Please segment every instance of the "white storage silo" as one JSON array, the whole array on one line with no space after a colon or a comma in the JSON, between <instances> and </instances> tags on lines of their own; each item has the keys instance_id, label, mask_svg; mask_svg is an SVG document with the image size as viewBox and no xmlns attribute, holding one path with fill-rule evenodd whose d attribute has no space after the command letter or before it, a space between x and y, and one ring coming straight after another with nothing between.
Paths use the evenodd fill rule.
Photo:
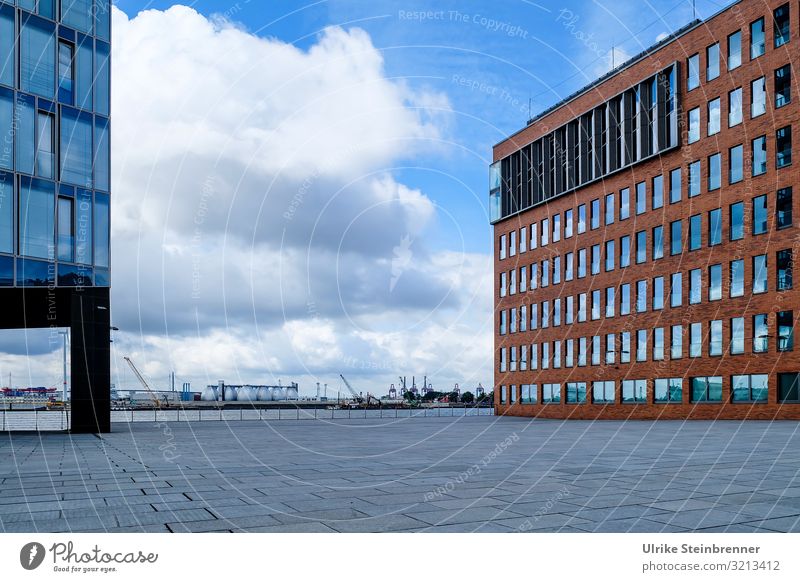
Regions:
<instances>
[{"instance_id":1,"label":"white storage silo","mask_svg":"<svg viewBox=\"0 0 800 582\"><path fill-rule=\"evenodd\" d=\"M257 397L255 389L251 386L243 386L239 391L237 395L237 401L255 401Z\"/></svg>"},{"instance_id":2,"label":"white storage silo","mask_svg":"<svg viewBox=\"0 0 800 582\"><path fill-rule=\"evenodd\" d=\"M299 391L297 385L292 385L286 388L286 400L299 400Z\"/></svg>"},{"instance_id":3,"label":"white storage silo","mask_svg":"<svg viewBox=\"0 0 800 582\"><path fill-rule=\"evenodd\" d=\"M214 386L208 386L201 392L201 401L216 401L218 397L217 391Z\"/></svg>"},{"instance_id":4,"label":"white storage silo","mask_svg":"<svg viewBox=\"0 0 800 582\"><path fill-rule=\"evenodd\" d=\"M272 395L269 387L263 386L258 389L257 394L257 401L268 401L272 400Z\"/></svg>"},{"instance_id":5,"label":"white storage silo","mask_svg":"<svg viewBox=\"0 0 800 582\"><path fill-rule=\"evenodd\" d=\"M284 389L281 387L273 387L272 390L272 400L274 401L278 401L285 400L285 396Z\"/></svg>"}]
</instances>

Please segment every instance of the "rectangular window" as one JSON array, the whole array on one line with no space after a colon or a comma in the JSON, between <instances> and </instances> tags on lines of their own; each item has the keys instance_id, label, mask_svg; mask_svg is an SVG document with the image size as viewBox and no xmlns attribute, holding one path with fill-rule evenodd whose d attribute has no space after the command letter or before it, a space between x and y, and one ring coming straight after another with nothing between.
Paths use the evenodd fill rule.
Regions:
<instances>
[{"instance_id":1,"label":"rectangular window","mask_svg":"<svg viewBox=\"0 0 800 582\"><path fill-rule=\"evenodd\" d=\"M682 378L671 378L667 379L656 379L654 383L654 401L657 403L680 403L682 400Z\"/></svg>"},{"instance_id":2,"label":"rectangular window","mask_svg":"<svg viewBox=\"0 0 800 582\"><path fill-rule=\"evenodd\" d=\"M74 48L72 45L62 40L59 40L58 47L58 101L69 105L74 105L74 74L73 70Z\"/></svg>"},{"instance_id":3,"label":"rectangular window","mask_svg":"<svg viewBox=\"0 0 800 582\"><path fill-rule=\"evenodd\" d=\"M592 366L600 365L601 361L601 347L600 336L592 336Z\"/></svg>"},{"instance_id":4,"label":"rectangular window","mask_svg":"<svg viewBox=\"0 0 800 582\"><path fill-rule=\"evenodd\" d=\"M767 195L761 195L753 199L753 235L763 234L767 232L768 221L767 202Z\"/></svg>"},{"instance_id":5,"label":"rectangular window","mask_svg":"<svg viewBox=\"0 0 800 582\"><path fill-rule=\"evenodd\" d=\"M50 113L39 111L37 114L37 131L35 160L36 170L36 174L44 178L53 179L55 171L55 155L54 132L55 125L54 116Z\"/></svg>"},{"instance_id":6,"label":"rectangular window","mask_svg":"<svg viewBox=\"0 0 800 582\"><path fill-rule=\"evenodd\" d=\"M663 175L659 175L653 178L652 189L652 209L662 208L663 204Z\"/></svg>"},{"instance_id":7,"label":"rectangular window","mask_svg":"<svg viewBox=\"0 0 800 582\"><path fill-rule=\"evenodd\" d=\"M689 357L700 357L702 354L702 323L690 323L690 336Z\"/></svg>"},{"instance_id":8,"label":"rectangular window","mask_svg":"<svg viewBox=\"0 0 800 582\"><path fill-rule=\"evenodd\" d=\"M592 398L594 403L603 404L614 403L614 389L615 385L613 381L594 381L592 384Z\"/></svg>"},{"instance_id":9,"label":"rectangular window","mask_svg":"<svg viewBox=\"0 0 800 582\"><path fill-rule=\"evenodd\" d=\"M631 336L630 332L622 332L620 335L620 363L630 363L631 359Z\"/></svg>"},{"instance_id":10,"label":"rectangular window","mask_svg":"<svg viewBox=\"0 0 800 582\"><path fill-rule=\"evenodd\" d=\"M550 345L547 341L541 344L541 369L545 370L550 368Z\"/></svg>"},{"instance_id":11,"label":"rectangular window","mask_svg":"<svg viewBox=\"0 0 800 582\"><path fill-rule=\"evenodd\" d=\"M592 290L591 320L596 320L600 319L601 309L601 305L600 303L601 299L601 295L599 290Z\"/></svg>"},{"instance_id":12,"label":"rectangular window","mask_svg":"<svg viewBox=\"0 0 800 582\"><path fill-rule=\"evenodd\" d=\"M624 220L630 217L630 188L625 188L620 191L620 220Z\"/></svg>"},{"instance_id":13,"label":"rectangular window","mask_svg":"<svg viewBox=\"0 0 800 582\"><path fill-rule=\"evenodd\" d=\"M636 198L635 202L636 206L636 214L643 214L646 210L646 182L641 182L636 185L635 189L636 193Z\"/></svg>"},{"instance_id":14,"label":"rectangular window","mask_svg":"<svg viewBox=\"0 0 800 582\"><path fill-rule=\"evenodd\" d=\"M691 109L688 113L688 143L690 144L696 142L700 139L700 107Z\"/></svg>"},{"instance_id":15,"label":"rectangular window","mask_svg":"<svg viewBox=\"0 0 800 582\"><path fill-rule=\"evenodd\" d=\"M553 259L553 268L552 283L555 285L561 283L561 257L556 255Z\"/></svg>"},{"instance_id":16,"label":"rectangular window","mask_svg":"<svg viewBox=\"0 0 800 582\"><path fill-rule=\"evenodd\" d=\"M615 334L611 333L606 335L606 351L605 364L614 364L616 359L616 348L615 346L616 342L615 338Z\"/></svg>"},{"instance_id":17,"label":"rectangular window","mask_svg":"<svg viewBox=\"0 0 800 582\"><path fill-rule=\"evenodd\" d=\"M730 353L735 355L744 353L744 318L740 317L731 319L731 334Z\"/></svg>"},{"instance_id":18,"label":"rectangular window","mask_svg":"<svg viewBox=\"0 0 800 582\"><path fill-rule=\"evenodd\" d=\"M75 95L74 104L82 109L93 110L94 59L94 49L92 37L82 37L82 35L78 35L77 51L73 53L75 57L73 63L73 75L75 82ZM496 187L499 188L499 181Z\"/></svg>"},{"instance_id":19,"label":"rectangular window","mask_svg":"<svg viewBox=\"0 0 800 582\"><path fill-rule=\"evenodd\" d=\"M615 259L616 255L615 248L615 242L613 239L606 241L605 246L605 271L608 272L613 271L615 267Z\"/></svg>"},{"instance_id":20,"label":"rectangular window","mask_svg":"<svg viewBox=\"0 0 800 582\"><path fill-rule=\"evenodd\" d=\"M735 375L731 377L732 385L731 389L733 402L767 403L768 394L768 375L764 374L756 375Z\"/></svg>"},{"instance_id":21,"label":"rectangular window","mask_svg":"<svg viewBox=\"0 0 800 582\"><path fill-rule=\"evenodd\" d=\"M744 236L744 224L743 220L744 210L744 203L740 202L729 205L729 236L730 240L741 240Z\"/></svg>"},{"instance_id":22,"label":"rectangular window","mask_svg":"<svg viewBox=\"0 0 800 582\"><path fill-rule=\"evenodd\" d=\"M776 321L778 330L778 351L782 352L793 351L793 311L782 311L777 313Z\"/></svg>"},{"instance_id":23,"label":"rectangular window","mask_svg":"<svg viewBox=\"0 0 800 582\"><path fill-rule=\"evenodd\" d=\"M761 77L751 82L751 117L755 118L765 113L766 111L766 96L765 77Z\"/></svg>"},{"instance_id":24,"label":"rectangular window","mask_svg":"<svg viewBox=\"0 0 800 582\"><path fill-rule=\"evenodd\" d=\"M507 335L507 318L508 320L507 310L502 310L500 312L499 335Z\"/></svg>"},{"instance_id":25,"label":"rectangular window","mask_svg":"<svg viewBox=\"0 0 800 582\"><path fill-rule=\"evenodd\" d=\"M674 360L682 358L683 332L683 325L673 325L671 328L671 343L670 358Z\"/></svg>"},{"instance_id":26,"label":"rectangular window","mask_svg":"<svg viewBox=\"0 0 800 582\"><path fill-rule=\"evenodd\" d=\"M541 264L540 274L541 278L541 287L545 287L549 286L550 282L549 275L550 277L550 262L548 259L544 259Z\"/></svg>"},{"instance_id":27,"label":"rectangular window","mask_svg":"<svg viewBox=\"0 0 800 582\"><path fill-rule=\"evenodd\" d=\"M774 33L774 47L777 48L789 42L790 38L790 28L789 5L788 3L776 8L773 13Z\"/></svg>"},{"instance_id":28,"label":"rectangular window","mask_svg":"<svg viewBox=\"0 0 800 582\"><path fill-rule=\"evenodd\" d=\"M629 234L620 238L620 267L623 268L630 266L630 244L631 242Z\"/></svg>"},{"instance_id":29,"label":"rectangular window","mask_svg":"<svg viewBox=\"0 0 800 582\"><path fill-rule=\"evenodd\" d=\"M568 252L565 256L565 281L572 281L574 278L574 253Z\"/></svg>"},{"instance_id":30,"label":"rectangular window","mask_svg":"<svg viewBox=\"0 0 800 582\"><path fill-rule=\"evenodd\" d=\"M532 303L530 306L530 329L534 330L538 328L539 324L538 303Z\"/></svg>"},{"instance_id":31,"label":"rectangular window","mask_svg":"<svg viewBox=\"0 0 800 582\"><path fill-rule=\"evenodd\" d=\"M585 403L587 396L587 384L584 382L571 382L566 384L566 403Z\"/></svg>"},{"instance_id":32,"label":"rectangular window","mask_svg":"<svg viewBox=\"0 0 800 582\"><path fill-rule=\"evenodd\" d=\"M720 117L721 119L720 98L716 98L708 102L708 109L707 132L709 136L719 133L721 124Z\"/></svg>"},{"instance_id":33,"label":"rectangular window","mask_svg":"<svg viewBox=\"0 0 800 582\"><path fill-rule=\"evenodd\" d=\"M709 166L708 187L708 191L712 191L721 187L721 155L717 153L712 155L708 159Z\"/></svg>"},{"instance_id":34,"label":"rectangular window","mask_svg":"<svg viewBox=\"0 0 800 582\"><path fill-rule=\"evenodd\" d=\"M672 256L681 254L682 250L682 220L677 220L670 223L670 253Z\"/></svg>"},{"instance_id":35,"label":"rectangular window","mask_svg":"<svg viewBox=\"0 0 800 582\"><path fill-rule=\"evenodd\" d=\"M523 293L527 291L527 268L528 267L524 266L520 268L520 273L519 282L520 292Z\"/></svg>"},{"instance_id":36,"label":"rectangular window","mask_svg":"<svg viewBox=\"0 0 800 582\"><path fill-rule=\"evenodd\" d=\"M752 175L755 176L766 173L767 163L766 138L765 135L752 140L752 152L751 150L753 164L752 171Z\"/></svg>"},{"instance_id":37,"label":"rectangular window","mask_svg":"<svg viewBox=\"0 0 800 582\"><path fill-rule=\"evenodd\" d=\"M722 235L721 224L722 222L721 209L714 209L709 212L709 240L708 242L709 246L713 246L721 244L722 240Z\"/></svg>"},{"instance_id":38,"label":"rectangular window","mask_svg":"<svg viewBox=\"0 0 800 582\"><path fill-rule=\"evenodd\" d=\"M509 256L516 256L517 250L517 248L516 231L512 231L510 234L510 243Z\"/></svg>"},{"instance_id":39,"label":"rectangular window","mask_svg":"<svg viewBox=\"0 0 800 582\"><path fill-rule=\"evenodd\" d=\"M615 197L614 193L610 193L605 196L605 224L609 225L614 223L615 215Z\"/></svg>"},{"instance_id":40,"label":"rectangular window","mask_svg":"<svg viewBox=\"0 0 800 582\"><path fill-rule=\"evenodd\" d=\"M764 19L763 17L750 24L750 56L751 60L757 58L765 53L765 40Z\"/></svg>"},{"instance_id":41,"label":"rectangular window","mask_svg":"<svg viewBox=\"0 0 800 582\"><path fill-rule=\"evenodd\" d=\"M35 94L48 99L53 99L55 95L56 57L56 41L54 24L36 16L27 16L21 21L20 44L20 87L23 91Z\"/></svg>"},{"instance_id":42,"label":"rectangular window","mask_svg":"<svg viewBox=\"0 0 800 582\"><path fill-rule=\"evenodd\" d=\"M533 343L530 347L530 370L537 370L539 367L538 348L538 344Z\"/></svg>"},{"instance_id":43,"label":"rectangular window","mask_svg":"<svg viewBox=\"0 0 800 582\"><path fill-rule=\"evenodd\" d=\"M583 204L578 206L578 213L577 230L578 234L585 233L586 229L586 208L585 204Z\"/></svg>"},{"instance_id":44,"label":"rectangular window","mask_svg":"<svg viewBox=\"0 0 800 582\"><path fill-rule=\"evenodd\" d=\"M585 322L587 315L587 308L586 304L587 300L587 296L586 293L580 293L578 296L578 322Z\"/></svg>"},{"instance_id":45,"label":"rectangular window","mask_svg":"<svg viewBox=\"0 0 800 582\"><path fill-rule=\"evenodd\" d=\"M622 403L646 403L647 399L647 381L642 379L643 380L623 380L621 384L622 396Z\"/></svg>"},{"instance_id":46,"label":"rectangular window","mask_svg":"<svg viewBox=\"0 0 800 582\"><path fill-rule=\"evenodd\" d=\"M19 252L23 256L53 260L54 256L55 238L55 188L52 182L34 179L22 178L20 183L19 202Z\"/></svg>"},{"instance_id":47,"label":"rectangular window","mask_svg":"<svg viewBox=\"0 0 800 582\"><path fill-rule=\"evenodd\" d=\"M782 168L790 165L792 160L792 130L790 125L777 130L776 135L776 168Z\"/></svg>"},{"instance_id":48,"label":"rectangular window","mask_svg":"<svg viewBox=\"0 0 800 582\"><path fill-rule=\"evenodd\" d=\"M696 161L689 164L688 193L689 197L699 196L701 189L701 166L700 161Z\"/></svg>"},{"instance_id":49,"label":"rectangular window","mask_svg":"<svg viewBox=\"0 0 800 582\"><path fill-rule=\"evenodd\" d=\"M664 328L659 327L653 330L653 361L660 361L664 360L665 341L665 337Z\"/></svg>"},{"instance_id":50,"label":"rectangular window","mask_svg":"<svg viewBox=\"0 0 800 582\"><path fill-rule=\"evenodd\" d=\"M96 113L107 116L109 114L110 82L109 68L110 58L110 48L108 44L98 40L96 43L94 81L92 85L94 90L95 110Z\"/></svg>"},{"instance_id":51,"label":"rectangular window","mask_svg":"<svg viewBox=\"0 0 800 582\"><path fill-rule=\"evenodd\" d=\"M513 372L517 370L517 349L515 345L510 348L510 366L509 371Z\"/></svg>"},{"instance_id":52,"label":"rectangular window","mask_svg":"<svg viewBox=\"0 0 800 582\"><path fill-rule=\"evenodd\" d=\"M692 402L722 402L722 377L697 377L691 379L691 398Z\"/></svg>"},{"instance_id":53,"label":"rectangular window","mask_svg":"<svg viewBox=\"0 0 800 582\"><path fill-rule=\"evenodd\" d=\"M574 300L574 296L567 296L565 300L565 323L570 326L573 322Z\"/></svg>"},{"instance_id":54,"label":"rectangular window","mask_svg":"<svg viewBox=\"0 0 800 582\"><path fill-rule=\"evenodd\" d=\"M542 384L542 403L559 403L561 400L561 384Z\"/></svg>"},{"instance_id":55,"label":"rectangular window","mask_svg":"<svg viewBox=\"0 0 800 582\"><path fill-rule=\"evenodd\" d=\"M719 75L719 44L717 43L706 48L706 80L710 81L717 78Z\"/></svg>"},{"instance_id":56,"label":"rectangular window","mask_svg":"<svg viewBox=\"0 0 800 582\"><path fill-rule=\"evenodd\" d=\"M564 214L564 234L565 238L571 238L573 235L574 223L573 225L574 217L573 219L574 211L571 209L567 209Z\"/></svg>"},{"instance_id":57,"label":"rectangular window","mask_svg":"<svg viewBox=\"0 0 800 582\"><path fill-rule=\"evenodd\" d=\"M728 36L728 52L727 67L729 71L739 67L742 61L741 54L741 31L737 31Z\"/></svg>"},{"instance_id":58,"label":"rectangular window","mask_svg":"<svg viewBox=\"0 0 800 582\"><path fill-rule=\"evenodd\" d=\"M682 273L681 272L671 274L670 303L670 307L677 307L682 305Z\"/></svg>"},{"instance_id":59,"label":"rectangular window","mask_svg":"<svg viewBox=\"0 0 800 582\"><path fill-rule=\"evenodd\" d=\"M690 91L698 87L700 83L700 71L699 54L691 55L687 60L687 91Z\"/></svg>"},{"instance_id":60,"label":"rectangular window","mask_svg":"<svg viewBox=\"0 0 800 582\"><path fill-rule=\"evenodd\" d=\"M541 302L541 316L542 320L541 322L541 326L544 330L550 326L550 300Z\"/></svg>"},{"instance_id":61,"label":"rectangular window","mask_svg":"<svg viewBox=\"0 0 800 582\"><path fill-rule=\"evenodd\" d=\"M523 305L519 307L520 312L519 319L519 332L526 332L527 330L528 315L527 314L527 305Z\"/></svg>"},{"instance_id":62,"label":"rectangular window","mask_svg":"<svg viewBox=\"0 0 800 582\"><path fill-rule=\"evenodd\" d=\"M778 398L779 402L800 402L800 374L796 373L782 373L778 375Z\"/></svg>"},{"instance_id":63,"label":"rectangular window","mask_svg":"<svg viewBox=\"0 0 800 582\"><path fill-rule=\"evenodd\" d=\"M681 174L681 168L676 168L678 169L673 169L670 173L670 203L676 203L681 201L682 197Z\"/></svg>"},{"instance_id":64,"label":"rectangular window","mask_svg":"<svg viewBox=\"0 0 800 582\"><path fill-rule=\"evenodd\" d=\"M739 182L743 179L743 145L740 144L729 149L729 183L732 184Z\"/></svg>"},{"instance_id":65,"label":"rectangular window","mask_svg":"<svg viewBox=\"0 0 800 582\"><path fill-rule=\"evenodd\" d=\"M697 304L701 302L702 298L702 273L701 269L693 269L689 272L690 276L689 304Z\"/></svg>"},{"instance_id":66,"label":"rectangular window","mask_svg":"<svg viewBox=\"0 0 800 582\"><path fill-rule=\"evenodd\" d=\"M600 274L600 265L601 259L600 252L601 248L600 245L593 245L591 248L591 274Z\"/></svg>"},{"instance_id":67,"label":"rectangular window","mask_svg":"<svg viewBox=\"0 0 800 582\"><path fill-rule=\"evenodd\" d=\"M774 78L774 83L775 87L774 96L775 107L779 108L790 103L791 101L791 66L787 64L775 71Z\"/></svg>"},{"instance_id":68,"label":"rectangular window","mask_svg":"<svg viewBox=\"0 0 800 582\"><path fill-rule=\"evenodd\" d=\"M513 295L516 294L516 270L513 270L509 272L509 295Z\"/></svg>"},{"instance_id":69,"label":"rectangular window","mask_svg":"<svg viewBox=\"0 0 800 582\"><path fill-rule=\"evenodd\" d=\"M662 259L664 255L663 232L663 226L658 226L653 228L652 236L653 242L652 254L653 260Z\"/></svg>"},{"instance_id":70,"label":"rectangular window","mask_svg":"<svg viewBox=\"0 0 800 582\"><path fill-rule=\"evenodd\" d=\"M728 126L733 127L743 122L742 103L742 88L740 87L729 92L728 104L729 106L728 111L729 113Z\"/></svg>"},{"instance_id":71,"label":"rectangular window","mask_svg":"<svg viewBox=\"0 0 800 582\"><path fill-rule=\"evenodd\" d=\"M647 348L648 344L647 335L647 330L637 330L637 345L636 362L642 362L647 361Z\"/></svg>"},{"instance_id":72,"label":"rectangular window","mask_svg":"<svg viewBox=\"0 0 800 582\"><path fill-rule=\"evenodd\" d=\"M758 314L753 316L753 353L763 353L768 351L769 340L768 329L768 319L766 314Z\"/></svg>"},{"instance_id":73,"label":"rectangular window","mask_svg":"<svg viewBox=\"0 0 800 582\"><path fill-rule=\"evenodd\" d=\"M630 314L631 310L631 305L630 284L626 283L620 286L620 297L621 295L620 314L625 315Z\"/></svg>"},{"instance_id":74,"label":"rectangular window","mask_svg":"<svg viewBox=\"0 0 800 582\"><path fill-rule=\"evenodd\" d=\"M527 227L521 227L519 237L519 253L523 253L527 251L527 243L528 239L527 232Z\"/></svg>"},{"instance_id":75,"label":"rectangular window","mask_svg":"<svg viewBox=\"0 0 800 582\"><path fill-rule=\"evenodd\" d=\"M540 241L540 245L545 246L549 243L550 229L550 222L548 218L546 218L541 221Z\"/></svg>"},{"instance_id":76,"label":"rectangular window","mask_svg":"<svg viewBox=\"0 0 800 582\"><path fill-rule=\"evenodd\" d=\"M777 291L783 291L790 290L793 288L792 249L791 248L777 251L776 256L777 280Z\"/></svg>"},{"instance_id":77,"label":"rectangular window","mask_svg":"<svg viewBox=\"0 0 800 582\"><path fill-rule=\"evenodd\" d=\"M565 366L569 368L574 366L574 339L567 339L565 343Z\"/></svg>"},{"instance_id":78,"label":"rectangular window","mask_svg":"<svg viewBox=\"0 0 800 582\"><path fill-rule=\"evenodd\" d=\"M646 231L640 231L636 233L636 263L639 264L646 262L647 256L647 240Z\"/></svg>"},{"instance_id":79,"label":"rectangular window","mask_svg":"<svg viewBox=\"0 0 800 582\"><path fill-rule=\"evenodd\" d=\"M578 254L578 278L582 278L586 277L587 273L587 262L586 249L579 249Z\"/></svg>"},{"instance_id":80,"label":"rectangular window","mask_svg":"<svg viewBox=\"0 0 800 582\"><path fill-rule=\"evenodd\" d=\"M641 280L637 282L636 310L640 313L646 312L647 308L647 280Z\"/></svg>"},{"instance_id":81,"label":"rectangular window","mask_svg":"<svg viewBox=\"0 0 800 582\"><path fill-rule=\"evenodd\" d=\"M529 248L532 250L537 248L539 240L538 235L538 224L533 222L530 226L530 231Z\"/></svg>"},{"instance_id":82,"label":"rectangular window","mask_svg":"<svg viewBox=\"0 0 800 582\"><path fill-rule=\"evenodd\" d=\"M721 300L722 296L722 267L720 264L717 264L709 266L709 279L708 300L710 301Z\"/></svg>"},{"instance_id":83,"label":"rectangular window","mask_svg":"<svg viewBox=\"0 0 800 582\"><path fill-rule=\"evenodd\" d=\"M766 293L768 284L767 281L767 256L765 255L757 255L753 257L753 284L752 291L754 294L761 293Z\"/></svg>"},{"instance_id":84,"label":"rectangular window","mask_svg":"<svg viewBox=\"0 0 800 582\"><path fill-rule=\"evenodd\" d=\"M61 173L61 180L73 184L85 187L92 185L93 135L93 121L91 115L62 105L60 141Z\"/></svg>"},{"instance_id":85,"label":"rectangular window","mask_svg":"<svg viewBox=\"0 0 800 582\"><path fill-rule=\"evenodd\" d=\"M792 225L792 187L786 187L777 191L776 208L776 228L780 229L788 227Z\"/></svg>"},{"instance_id":86,"label":"rectangular window","mask_svg":"<svg viewBox=\"0 0 800 582\"><path fill-rule=\"evenodd\" d=\"M586 366L587 362L587 341L585 337L580 337L578 343L578 366L582 367Z\"/></svg>"},{"instance_id":87,"label":"rectangular window","mask_svg":"<svg viewBox=\"0 0 800 582\"><path fill-rule=\"evenodd\" d=\"M606 301L605 318L613 318L615 314L615 287L610 287L606 289Z\"/></svg>"},{"instance_id":88,"label":"rectangular window","mask_svg":"<svg viewBox=\"0 0 800 582\"><path fill-rule=\"evenodd\" d=\"M15 84L16 46L15 13L12 2L12 6L0 5L0 52L4 57L3 62L0 62L0 83L13 88Z\"/></svg>"},{"instance_id":89,"label":"rectangular window","mask_svg":"<svg viewBox=\"0 0 800 582\"><path fill-rule=\"evenodd\" d=\"M600 199L596 199L591 201L591 224L590 226L592 230L598 229L600 226Z\"/></svg>"},{"instance_id":90,"label":"rectangular window","mask_svg":"<svg viewBox=\"0 0 800 582\"><path fill-rule=\"evenodd\" d=\"M59 197L57 208L57 229L58 261L74 262L74 227L75 223L74 202L73 198L63 197Z\"/></svg>"},{"instance_id":91,"label":"rectangular window","mask_svg":"<svg viewBox=\"0 0 800 582\"><path fill-rule=\"evenodd\" d=\"M702 217L698 214L690 217L689 224L689 251L700 249L702 245Z\"/></svg>"},{"instance_id":92,"label":"rectangular window","mask_svg":"<svg viewBox=\"0 0 800 582\"><path fill-rule=\"evenodd\" d=\"M557 242L561 240L561 214L557 214L552 217L553 230L552 237L552 242Z\"/></svg>"},{"instance_id":93,"label":"rectangular window","mask_svg":"<svg viewBox=\"0 0 800 582\"><path fill-rule=\"evenodd\" d=\"M744 260L739 259L730 262L730 297L740 297L744 295Z\"/></svg>"},{"instance_id":94,"label":"rectangular window","mask_svg":"<svg viewBox=\"0 0 800 582\"><path fill-rule=\"evenodd\" d=\"M654 310L658 310L663 309L664 305L664 277L660 276L654 278L653 283L653 293L652 306Z\"/></svg>"}]
</instances>

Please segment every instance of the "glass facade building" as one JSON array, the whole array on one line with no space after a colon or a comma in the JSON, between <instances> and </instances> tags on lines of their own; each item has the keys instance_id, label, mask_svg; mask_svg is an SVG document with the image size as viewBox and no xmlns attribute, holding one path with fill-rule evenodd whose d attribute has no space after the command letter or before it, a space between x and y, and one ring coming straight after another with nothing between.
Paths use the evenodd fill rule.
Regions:
<instances>
[{"instance_id":1,"label":"glass facade building","mask_svg":"<svg viewBox=\"0 0 800 582\"><path fill-rule=\"evenodd\" d=\"M110 0L18 0L0 2L0 187L0 287L110 287Z\"/></svg>"}]
</instances>

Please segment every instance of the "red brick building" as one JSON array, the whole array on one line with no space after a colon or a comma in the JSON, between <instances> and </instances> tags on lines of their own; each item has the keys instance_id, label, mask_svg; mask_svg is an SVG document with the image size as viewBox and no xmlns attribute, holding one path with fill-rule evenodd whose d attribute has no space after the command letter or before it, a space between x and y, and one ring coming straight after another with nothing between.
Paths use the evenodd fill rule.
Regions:
<instances>
[{"instance_id":1,"label":"red brick building","mask_svg":"<svg viewBox=\"0 0 800 582\"><path fill-rule=\"evenodd\" d=\"M702 22L696 21L530 121L526 127L494 147L490 197L495 249L495 398L497 413L552 418L657 418L800 419L800 364L793 331L800 304L791 276L800 241L794 192L800 174L792 159L792 128L798 119L800 96L793 64L800 56L800 2L743 0Z\"/></svg>"}]
</instances>

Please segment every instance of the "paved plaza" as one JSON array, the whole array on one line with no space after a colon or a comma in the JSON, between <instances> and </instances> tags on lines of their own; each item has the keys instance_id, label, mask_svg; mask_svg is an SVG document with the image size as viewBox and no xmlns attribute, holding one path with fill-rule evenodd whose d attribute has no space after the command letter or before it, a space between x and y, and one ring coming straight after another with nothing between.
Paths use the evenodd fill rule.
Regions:
<instances>
[{"instance_id":1,"label":"paved plaza","mask_svg":"<svg viewBox=\"0 0 800 582\"><path fill-rule=\"evenodd\" d=\"M11 532L121 531L132 532L388 532L683 532L687 531L770 532L800 531L800 424L793 422L614 422L560 421L494 417L441 418L114 424L114 433L101 436L36 433L0 434L0 530Z\"/></svg>"}]
</instances>

